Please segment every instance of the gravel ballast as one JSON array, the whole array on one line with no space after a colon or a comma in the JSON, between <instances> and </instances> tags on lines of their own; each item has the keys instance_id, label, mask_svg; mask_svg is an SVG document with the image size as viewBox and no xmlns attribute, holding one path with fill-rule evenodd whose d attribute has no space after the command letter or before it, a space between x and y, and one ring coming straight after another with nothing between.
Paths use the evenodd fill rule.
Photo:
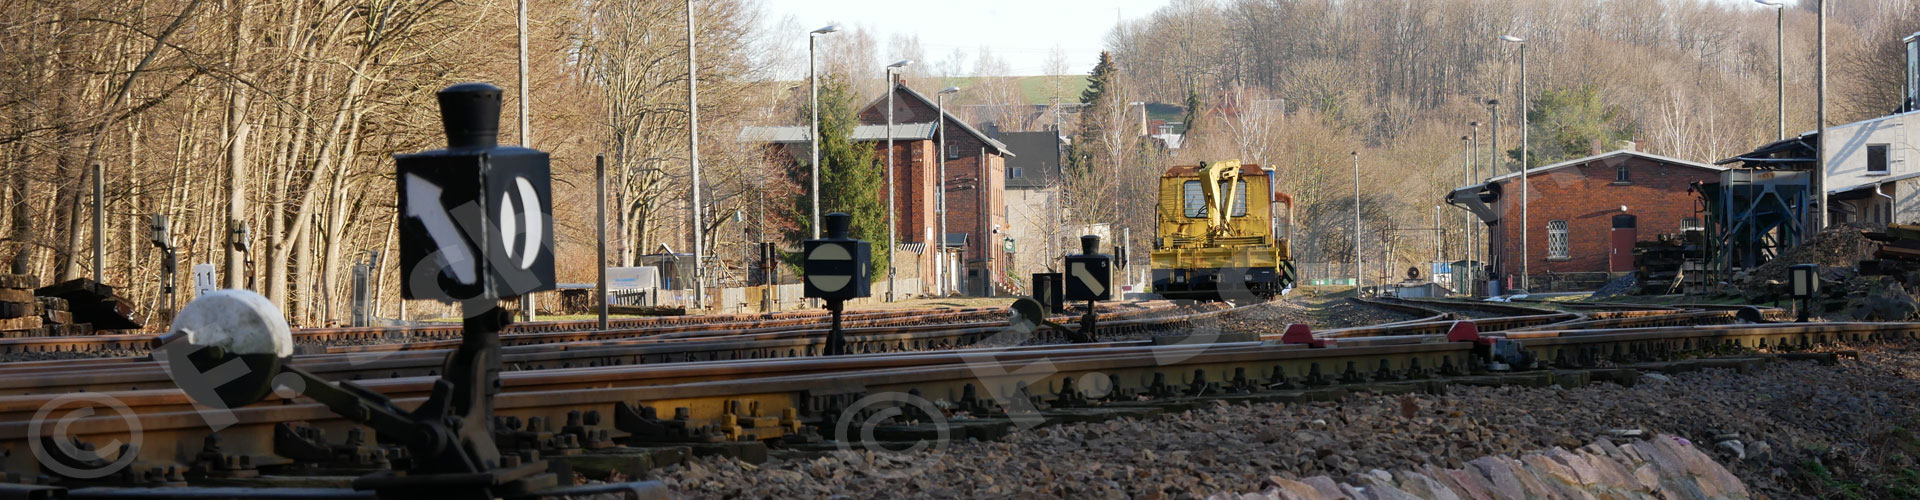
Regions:
<instances>
[{"instance_id":1,"label":"gravel ballast","mask_svg":"<svg viewBox=\"0 0 1920 500\"><path fill-rule=\"evenodd\" d=\"M1215 402L1199 409L1153 417L1051 426L1020 432L998 442L954 442L943 451L900 454L854 451L754 465L710 457L660 471L660 477L682 496L698 498L785 498L808 497L881 498L1203 498L1214 494L1259 491L1268 477L1358 479L1370 470L1418 470L1427 465L1454 469L1483 456L1516 457L1557 447L1572 449L1600 440L1671 434L1696 442L1735 473L1758 498L1912 498L1920 440L1911 431L1920 419L1920 354L1910 345L1865 350L1833 367L1806 361L1776 361L1744 374L1726 370L1642 376L1633 388L1601 383L1576 389L1450 386L1446 395L1353 396L1338 402L1250 405Z\"/></svg>"}]
</instances>

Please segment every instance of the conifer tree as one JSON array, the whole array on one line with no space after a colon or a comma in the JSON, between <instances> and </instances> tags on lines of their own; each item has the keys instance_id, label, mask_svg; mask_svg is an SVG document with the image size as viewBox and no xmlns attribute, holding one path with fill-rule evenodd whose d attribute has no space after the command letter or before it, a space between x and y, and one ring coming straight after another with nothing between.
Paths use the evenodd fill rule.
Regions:
<instances>
[{"instance_id":1,"label":"conifer tree","mask_svg":"<svg viewBox=\"0 0 1920 500\"><path fill-rule=\"evenodd\" d=\"M854 143L852 137L857 121L856 105L850 86L842 79L835 77L827 80L820 88L820 109L821 213L845 212L853 217L850 237L873 243L873 252L870 262L871 277L876 280L884 279L889 256L885 249L887 234L884 199L885 186L878 154L871 145ZM799 221L787 235L789 241L803 241L812 237L811 204L807 196L798 196L793 199L792 220ZM801 157L799 167L791 171L796 185L809 186L810 165ZM796 253L787 257L797 271L803 257Z\"/></svg>"}]
</instances>

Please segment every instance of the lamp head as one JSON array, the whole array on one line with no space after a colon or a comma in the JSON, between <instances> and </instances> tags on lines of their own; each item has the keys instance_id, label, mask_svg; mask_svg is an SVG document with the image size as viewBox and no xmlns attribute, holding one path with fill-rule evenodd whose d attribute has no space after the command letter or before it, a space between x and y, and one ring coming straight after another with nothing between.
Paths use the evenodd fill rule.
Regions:
<instances>
[{"instance_id":1,"label":"lamp head","mask_svg":"<svg viewBox=\"0 0 1920 500\"><path fill-rule=\"evenodd\" d=\"M840 30L839 26L836 24L830 24L811 31L810 34L827 34L836 32Z\"/></svg>"},{"instance_id":2,"label":"lamp head","mask_svg":"<svg viewBox=\"0 0 1920 500\"><path fill-rule=\"evenodd\" d=\"M1526 39L1519 37L1511 35L1504 35L1500 37L1500 40L1507 42L1514 43L1524 43Z\"/></svg>"}]
</instances>

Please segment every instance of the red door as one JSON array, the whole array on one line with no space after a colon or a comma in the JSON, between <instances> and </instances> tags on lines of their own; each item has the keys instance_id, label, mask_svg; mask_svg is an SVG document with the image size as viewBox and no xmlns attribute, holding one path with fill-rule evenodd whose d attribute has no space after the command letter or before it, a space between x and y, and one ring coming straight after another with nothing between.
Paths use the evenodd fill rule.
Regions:
<instances>
[{"instance_id":1,"label":"red door","mask_svg":"<svg viewBox=\"0 0 1920 500\"><path fill-rule=\"evenodd\" d=\"M1608 271L1613 272L1626 272L1634 270L1634 261L1632 252L1637 236L1635 215L1617 215L1612 218L1612 228L1610 232L1609 259Z\"/></svg>"}]
</instances>

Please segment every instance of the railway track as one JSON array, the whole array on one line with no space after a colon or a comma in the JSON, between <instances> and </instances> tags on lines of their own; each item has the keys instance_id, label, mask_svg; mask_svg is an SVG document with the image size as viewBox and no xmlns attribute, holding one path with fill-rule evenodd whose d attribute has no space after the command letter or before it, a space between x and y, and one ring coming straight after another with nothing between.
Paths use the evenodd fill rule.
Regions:
<instances>
[{"instance_id":1,"label":"railway track","mask_svg":"<svg viewBox=\"0 0 1920 500\"><path fill-rule=\"evenodd\" d=\"M1825 343L1915 336L1914 325L1850 323L1629 327L1734 316L1728 311L1634 311L1630 314L1529 314L1462 323L1446 319L1331 330L1317 334L1340 341L1327 349L1285 344L1274 333L1257 341L1158 345L1148 341L915 350L910 332L849 333L874 353L828 358L797 356L808 336L647 343L636 339L533 345L503 349L508 368L495 404L511 435L524 437L512 452L544 457L596 456L613 460L641 460L658 447L752 456L769 444L807 447L838 436L844 425L880 409L858 407L885 393L890 409L925 401L923 420L952 420L940 427L889 426L898 438L937 431L987 439L1032 418L1057 418L1060 412L1119 410L1136 403L1208 396L1307 398L1324 391L1469 380L1495 360L1524 371L1506 375L1552 380L1566 370L1742 349L1795 349ZM272 396L264 403L216 412L228 426L211 432L207 413L197 408L150 363L102 359L67 363L59 376L29 375L45 365L0 364L0 380L9 395L0 397L0 446L8 450L5 471L37 470L34 422L60 422L64 435L84 443L139 443L126 451L138 464L95 484L146 486L181 483L189 470L211 470L230 477L273 471L369 471L400 457L354 431L359 427L309 399ZM334 380L362 379L358 385L390 396L400 408L419 404L436 378L409 371L433 368L445 351L387 352L385 358L354 364L353 353L298 356L294 364ZM1190 331L1238 310L1215 308L1102 322L1121 331ZM698 345L710 352L769 354L699 359L683 349L676 361L672 350ZM1006 334L1004 328L970 326L945 330L983 337ZM1529 354L1534 363L1500 357L1493 345ZM590 469L594 460L558 460ZM1484 337L1463 334L1465 330L1506 333ZM36 384L47 392L17 394ZM798 357L778 356L783 345Z\"/></svg>"},{"instance_id":2,"label":"railway track","mask_svg":"<svg viewBox=\"0 0 1920 500\"><path fill-rule=\"evenodd\" d=\"M598 330L596 321L551 321L514 324L501 334L502 345L530 345L590 339L642 338L670 339L725 336L743 332L763 332L825 328L829 318L823 314L797 311L762 315L689 316L615 320L609 322L609 330ZM460 326L450 325L299 329L293 331L297 353L306 354L371 350L401 350L445 348L459 344ZM140 356L145 354L162 335L156 334L119 334L112 335L0 338L0 357L40 353L68 353L76 356L92 353ZM956 308L933 313L923 309L849 312L844 321L849 327L874 327L931 324L1002 317L1005 312L998 308Z\"/></svg>"}]
</instances>

